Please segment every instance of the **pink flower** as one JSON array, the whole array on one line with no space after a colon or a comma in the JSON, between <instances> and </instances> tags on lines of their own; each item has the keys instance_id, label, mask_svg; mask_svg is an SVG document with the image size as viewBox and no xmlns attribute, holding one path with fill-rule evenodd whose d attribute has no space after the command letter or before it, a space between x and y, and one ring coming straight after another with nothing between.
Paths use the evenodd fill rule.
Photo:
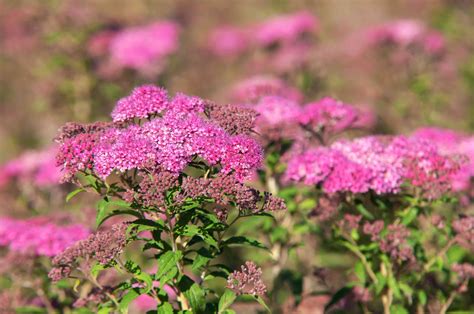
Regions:
<instances>
[{"instance_id":1,"label":"pink flower","mask_svg":"<svg viewBox=\"0 0 474 314\"><path fill-rule=\"evenodd\" d=\"M265 46L277 42L295 42L303 35L317 32L319 27L317 19L309 12L305 11L301 11L292 14L277 16L261 23L255 27L255 38L258 44Z\"/></svg>"},{"instance_id":2,"label":"pink flower","mask_svg":"<svg viewBox=\"0 0 474 314\"><path fill-rule=\"evenodd\" d=\"M208 45L211 52L216 55L220 57L234 57L239 55L245 52L249 47L249 36L248 32L244 29L228 25L223 25L212 31L208 39Z\"/></svg>"},{"instance_id":3,"label":"pink flower","mask_svg":"<svg viewBox=\"0 0 474 314\"><path fill-rule=\"evenodd\" d=\"M285 176L287 180L302 182L306 184L322 184L323 189L329 193L341 191L349 191L355 193L362 193L372 190L378 194L399 192L402 183L406 181L426 192L428 197L433 197L445 192L450 186L451 179L457 172L459 168L456 161L439 154L436 148L427 142L411 139L401 136L390 138L371 136L348 141L342 141L336 142L327 148L319 148L311 149L299 155L293 156L289 162Z\"/></svg>"},{"instance_id":4,"label":"pink flower","mask_svg":"<svg viewBox=\"0 0 474 314\"><path fill-rule=\"evenodd\" d=\"M54 146L44 150L36 151L28 151L16 158L8 162L4 165L0 167L0 176L3 177L4 184L14 179L22 180L22 181L34 183L37 187L47 187L53 185L59 184L61 179L61 173L60 168L56 166L55 156L57 153L58 148Z\"/></svg>"},{"instance_id":5,"label":"pink flower","mask_svg":"<svg viewBox=\"0 0 474 314\"><path fill-rule=\"evenodd\" d=\"M119 100L116 105L111 114L114 122L120 122L134 119L135 118L147 118L155 114L159 114L169 107L168 92L162 88L152 85L144 85L134 89L130 95Z\"/></svg>"},{"instance_id":6,"label":"pink flower","mask_svg":"<svg viewBox=\"0 0 474 314\"><path fill-rule=\"evenodd\" d=\"M289 86L283 81L275 77L269 76L255 76L240 82L233 87L232 94L232 98L237 102L245 103L258 101L262 96L280 96L298 102L302 100L303 96L299 91Z\"/></svg>"},{"instance_id":7,"label":"pink flower","mask_svg":"<svg viewBox=\"0 0 474 314\"><path fill-rule=\"evenodd\" d=\"M354 126L358 118L358 112L353 106L329 97L325 97L315 102L310 103L304 106L299 118L299 122L306 126L310 126L317 131L321 130L325 130L332 133L340 132L350 127Z\"/></svg>"},{"instance_id":8,"label":"pink flower","mask_svg":"<svg viewBox=\"0 0 474 314\"><path fill-rule=\"evenodd\" d=\"M452 177L452 186L455 191L459 191L469 189L471 182L471 178L474 177L474 137L459 133L452 130L433 127L426 127L416 130L412 136L414 138L427 141L436 146L441 154L447 156L462 156L467 159L460 165L461 169Z\"/></svg>"},{"instance_id":9,"label":"pink flower","mask_svg":"<svg viewBox=\"0 0 474 314\"><path fill-rule=\"evenodd\" d=\"M8 246L10 250L24 253L31 252L37 255L46 256L55 256L74 243L87 237L90 232L86 227L78 224L60 226L50 222L46 217L39 217L24 220L20 220L9 218L0 218L0 245L4 246Z\"/></svg>"},{"instance_id":10,"label":"pink flower","mask_svg":"<svg viewBox=\"0 0 474 314\"><path fill-rule=\"evenodd\" d=\"M127 28L118 32L113 39L110 45L110 53L113 61L123 66L138 70L142 70L150 66L163 62L163 58L175 52L178 48L179 27L175 22L169 21L160 21L147 25Z\"/></svg>"},{"instance_id":11,"label":"pink flower","mask_svg":"<svg viewBox=\"0 0 474 314\"><path fill-rule=\"evenodd\" d=\"M369 45L378 45L388 43L403 47L414 45L416 45L422 49L427 53L432 55L439 54L444 48L445 44L444 39L440 33L429 29L419 21L415 20L397 20L373 28L367 31L366 35Z\"/></svg>"},{"instance_id":12,"label":"pink flower","mask_svg":"<svg viewBox=\"0 0 474 314\"><path fill-rule=\"evenodd\" d=\"M253 108L259 113L256 124L266 124L274 126L281 125L288 123L294 123L299 116L301 112L301 107L299 104L292 100L277 96L266 96L261 99Z\"/></svg>"}]
</instances>

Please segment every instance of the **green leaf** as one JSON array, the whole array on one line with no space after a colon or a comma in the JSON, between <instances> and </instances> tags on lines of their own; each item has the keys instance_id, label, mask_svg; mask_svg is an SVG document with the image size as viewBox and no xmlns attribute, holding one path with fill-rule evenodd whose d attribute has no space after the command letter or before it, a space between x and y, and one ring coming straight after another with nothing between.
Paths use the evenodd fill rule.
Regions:
<instances>
[{"instance_id":1,"label":"green leaf","mask_svg":"<svg viewBox=\"0 0 474 314\"><path fill-rule=\"evenodd\" d=\"M457 245L453 245L447 252L447 254L446 254L449 264L453 264L458 262L462 260L463 258L467 253L467 251L463 248L462 247Z\"/></svg>"},{"instance_id":2,"label":"green leaf","mask_svg":"<svg viewBox=\"0 0 474 314\"><path fill-rule=\"evenodd\" d=\"M206 265L212 258L212 256L208 249L202 248L201 248L196 252L197 254L194 259L192 265L192 270L195 271L199 270L202 266Z\"/></svg>"},{"instance_id":3,"label":"green leaf","mask_svg":"<svg viewBox=\"0 0 474 314\"><path fill-rule=\"evenodd\" d=\"M356 209L358 210L360 214L369 219L374 219L374 216L367 210L363 204L360 203L356 205Z\"/></svg>"},{"instance_id":4,"label":"green leaf","mask_svg":"<svg viewBox=\"0 0 474 314\"><path fill-rule=\"evenodd\" d=\"M80 193L86 191L86 190L82 188L79 188L69 193L66 197L66 203L68 202L74 197Z\"/></svg>"},{"instance_id":5,"label":"green leaf","mask_svg":"<svg viewBox=\"0 0 474 314\"><path fill-rule=\"evenodd\" d=\"M362 263L363 262L358 261L355 265L354 268L354 272L359 280L362 284L365 284L366 280L366 276L365 269Z\"/></svg>"},{"instance_id":6,"label":"green leaf","mask_svg":"<svg viewBox=\"0 0 474 314\"><path fill-rule=\"evenodd\" d=\"M268 306L265 302L260 296L257 296L255 297L257 301L268 313L272 313L272 312Z\"/></svg>"},{"instance_id":7,"label":"green leaf","mask_svg":"<svg viewBox=\"0 0 474 314\"><path fill-rule=\"evenodd\" d=\"M352 292L352 287L348 287L348 286L340 289L333 295L331 299L325 306L325 311L323 312L327 312L330 308L341 300L350 293Z\"/></svg>"},{"instance_id":8,"label":"green leaf","mask_svg":"<svg viewBox=\"0 0 474 314\"><path fill-rule=\"evenodd\" d=\"M416 219L418 214L418 208L416 207L412 207L405 213L403 213L403 215L402 224L406 226L408 225Z\"/></svg>"},{"instance_id":9,"label":"green leaf","mask_svg":"<svg viewBox=\"0 0 474 314\"><path fill-rule=\"evenodd\" d=\"M124 265L128 272L132 274L134 278L141 282L145 283L146 287L143 291L143 293L148 293L153 287L153 281L151 277L148 273L142 271L138 264L130 260L128 260Z\"/></svg>"},{"instance_id":10,"label":"green leaf","mask_svg":"<svg viewBox=\"0 0 474 314\"><path fill-rule=\"evenodd\" d=\"M419 290L417 294L418 298L418 299L422 305L426 305L427 301L427 297L426 293L422 290Z\"/></svg>"},{"instance_id":11,"label":"green leaf","mask_svg":"<svg viewBox=\"0 0 474 314\"><path fill-rule=\"evenodd\" d=\"M407 298L411 301L412 299L413 292L413 288L408 285L407 284L402 282L398 282L398 285L400 289Z\"/></svg>"},{"instance_id":12,"label":"green leaf","mask_svg":"<svg viewBox=\"0 0 474 314\"><path fill-rule=\"evenodd\" d=\"M92 276L92 278L96 279L100 271L105 269L105 266L99 263L95 263L91 268L90 272Z\"/></svg>"},{"instance_id":13,"label":"green leaf","mask_svg":"<svg viewBox=\"0 0 474 314\"><path fill-rule=\"evenodd\" d=\"M127 313L128 309L130 303L134 300L140 295L135 289L131 289L123 296L119 304L119 308L122 313Z\"/></svg>"},{"instance_id":14,"label":"green leaf","mask_svg":"<svg viewBox=\"0 0 474 314\"><path fill-rule=\"evenodd\" d=\"M162 302L157 308L157 314L172 314L174 313L173 308L171 304L167 302Z\"/></svg>"},{"instance_id":15,"label":"green leaf","mask_svg":"<svg viewBox=\"0 0 474 314\"><path fill-rule=\"evenodd\" d=\"M25 306L23 307L19 307L15 308L15 312L17 313L28 314L42 314L47 313L47 311L46 309L32 306Z\"/></svg>"},{"instance_id":16,"label":"green leaf","mask_svg":"<svg viewBox=\"0 0 474 314\"><path fill-rule=\"evenodd\" d=\"M234 302L237 296L236 295L232 290L228 289L226 289L221 297L220 296L218 307L218 314L223 314L226 309Z\"/></svg>"},{"instance_id":17,"label":"green leaf","mask_svg":"<svg viewBox=\"0 0 474 314\"><path fill-rule=\"evenodd\" d=\"M158 268L157 272L155 276L155 280L158 280L175 267L177 262L181 259L182 255L183 254L179 251L175 252L169 251L160 256L158 259L157 264L158 262Z\"/></svg>"},{"instance_id":18,"label":"green leaf","mask_svg":"<svg viewBox=\"0 0 474 314\"><path fill-rule=\"evenodd\" d=\"M204 313L206 305L204 292L197 283L193 283L189 289L183 292L195 314Z\"/></svg>"},{"instance_id":19,"label":"green leaf","mask_svg":"<svg viewBox=\"0 0 474 314\"><path fill-rule=\"evenodd\" d=\"M104 222L112 217L120 215L129 215L134 216L138 218L142 218L142 217L137 211L130 209L125 210L121 210L117 209L118 210L113 210L111 213L107 214L103 214L103 215L100 220L98 219L96 219L96 223L97 227L98 227L104 223Z\"/></svg>"},{"instance_id":20,"label":"green leaf","mask_svg":"<svg viewBox=\"0 0 474 314\"><path fill-rule=\"evenodd\" d=\"M99 227L102 223L103 222L106 215L107 203L109 202L105 199L101 199L97 204L96 226L97 227Z\"/></svg>"},{"instance_id":21,"label":"green leaf","mask_svg":"<svg viewBox=\"0 0 474 314\"><path fill-rule=\"evenodd\" d=\"M395 314L409 314L408 310L402 306L400 305L393 305L390 310L390 313Z\"/></svg>"},{"instance_id":22,"label":"green leaf","mask_svg":"<svg viewBox=\"0 0 474 314\"><path fill-rule=\"evenodd\" d=\"M252 239L242 236L235 236L228 239L223 242L223 246L240 245L247 245L263 249L268 250L268 248L257 240Z\"/></svg>"},{"instance_id":23,"label":"green leaf","mask_svg":"<svg viewBox=\"0 0 474 314\"><path fill-rule=\"evenodd\" d=\"M176 231L177 234L186 236L191 237L197 236L198 237L208 244L216 248L218 247L218 243L216 239L209 234L209 232L197 226L193 225L188 225Z\"/></svg>"},{"instance_id":24,"label":"green leaf","mask_svg":"<svg viewBox=\"0 0 474 314\"><path fill-rule=\"evenodd\" d=\"M377 282L377 284L375 284L375 290L377 295L380 294L380 293L386 285L387 284L387 280L385 276L383 276L383 274L379 272L379 273L376 274Z\"/></svg>"}]
</instances>

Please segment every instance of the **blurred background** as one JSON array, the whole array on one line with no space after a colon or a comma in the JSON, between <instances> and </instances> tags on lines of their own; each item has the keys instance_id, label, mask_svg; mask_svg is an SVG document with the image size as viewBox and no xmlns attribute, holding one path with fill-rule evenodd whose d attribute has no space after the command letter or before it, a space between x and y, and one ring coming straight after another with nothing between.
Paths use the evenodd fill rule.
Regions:
<instances>
[{"instance_id":1,"label":"blurred background","mask_svg":"<svg viewBox=\"0 0 474 314\"><path fill-rule=\"evenodd\" d=\"M67 207L70 220L91 224L95 199L84 198L77 205L64 203L64 197L73 187L59 184L59 174L53 171L55 151L53 141L59 127L69 121L85 122L110 121L110 113L116 102L140 84L151 83L163 86L173 94L178 91L223 103L238 103L248 101L240 96L253 88L292 88L298 102L307 103L325 96L330 96L355 105L369 113L367 123L375 134L408 134L421 126L438 126L469 134L474 130L474 1L470 0L249 0L233 1L211 0L190 1L180 0L41 0L0 0L0 190L0 216L28 217L43 213L66 220L60 213ZM339 256L326 263L337 263Z\"/></svg>"},{"instance_id":2,"label":"blurred background","mask_svg":"<svg viewBox=\"0 0 474 314\"><path fill-rule=\"evenodd\" d=\"M473 111L474 59L474 38L472 31L474 20L474 2L467 0L440 0L374 1L370 0L258 1L151 1L102 0L98 1L41 1L1 0L0 6L0 112L2 119L0 127L0 161L4 162L26 149L35 149L50 145L58 127L68 121L90 121L108 118L108 114L118 98L129 93L134 86L146 82L160 83L172 91L181 91L223 102L231 101L227 96L233 84L255 75L270 74L278 76L302 91L306 100L313 100L319 96L330 95L347 102L364 104L374 109L381 118L380 132L406 131L422 125L437 125L468 131L474 127ZM305 52L304 64L294 61L295 56L285 56L286 70L261 62L272 47L248 49L240 54L214 55L208 41L211 33L223 25L246 28L277 16L306 10L318 19L317 30L311 34L311 49ZM112 33L131 27L141 26L164 20L171 20L179 25L178 49L166 56L166 63L159 72L145 73L132 69L110 69L105 37L94 42L94 37L108 31ZM361 37L368 29L400 19L411 19L431 30L442 33L444 43L443 51L437 56L414 61L410 64L398 64L383 52L365 47Z\"/></svg>"}]
</instances>

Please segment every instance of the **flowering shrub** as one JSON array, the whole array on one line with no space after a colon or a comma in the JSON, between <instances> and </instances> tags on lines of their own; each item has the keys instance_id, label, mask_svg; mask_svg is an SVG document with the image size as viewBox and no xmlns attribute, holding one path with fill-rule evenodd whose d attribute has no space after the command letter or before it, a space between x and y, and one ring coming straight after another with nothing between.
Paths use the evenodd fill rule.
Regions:
<instances>
[{"instance_id":1,"label":"flowering shrub","mask_svg":"<svg viewBox=\"0 0 474 314\"><path fill-rule=\"evenodd\" d=\"M11 1L0 4L0 90L2 122L0 129L0 313L148 313L399 313L469 313L473 311L474 189L474 52L472 38L474 1L346 1L343 5L337 1L259 1L243 7L238 1L122 1L119 6L113 0L89 1L85 4L68 1ZM198 97L175 91L188 91Z\"/></svg>"},{"instance_id":2,"label":"flowering shrub","mask_svg":"<svg viewBox=\"0 0 474 314\"><path fill-rule=\"evenodd\" d=\"M178 93L172 99L164 89L150 85L135 88L132 94L118 101L112 113L113 122L100 122L88 125L69 123L62 128L57 139L60 145L57 161L63 170L65 180L76 182L81 187L71 195L87 190L93 190L103 197L98 206L97 226L114 215L132 215L135 219L113 225L110 230L98 232L76 243L54 257L50 278L55 281L70 277L79 278L80 284L90 282L95 286L92 296L77 302L76 307L94 303L98 310L114 310L126 311L130 302L142 295L149 295L158 305L159 311L171 312L173 308L197 312L224 311L239 294L254 295L262 305L265 286L255 265L249 261L241 276L235 272L228 280L230 289L222 294L222 290L214 291L209 285L216 277L229 277L229 268L213 261L235 244L263 247L258 241L241 236L227 235L229 228L245 217L265 215L285 208L284 201L266 192L262 193L242 183L261 165L262 149L248 134L251 130L251 120L247 128L242 128L241 115L247 117L249 109L230 108L231 119L223 119L219 113L223 107L197 97ZM121 257L127 246L136 241L142 243L143 250L156 259L158 268L150 274L135 261ZM130 277L116 286L105 286L97 282L97 274L112 266ZM176 296L170 299L170 291Z\"/></svg>"}]
</instances>

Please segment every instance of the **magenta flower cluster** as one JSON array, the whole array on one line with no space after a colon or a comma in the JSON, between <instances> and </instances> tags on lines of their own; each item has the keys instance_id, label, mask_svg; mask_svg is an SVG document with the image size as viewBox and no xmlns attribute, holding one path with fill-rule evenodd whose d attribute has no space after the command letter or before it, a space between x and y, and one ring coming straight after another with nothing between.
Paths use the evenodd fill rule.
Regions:
<instances>
[{"instance_id":1,"label":"magenta flower cluster","mask_svg":"<svg viewBox=\"0 0 474 314\"><path fill-rule=\"evenodd\" d=\"M57 147L51 147L45 150L35 151L29 151L10 161L0 167L0 186L4 185L13 180L19 180L23 182L30 182L39 187L45 187L55 185L60 183L61 175L60 168L57 167L55 161L55 156L57 153Z\"/></svg>"},{"instance_id":2,"label":"magenta flower cluster","mask_svg":"<svg viewBox=\"0 0 474 314\"><path fill-rule=\"evenodd\" d=\"M253 48L266 48L273 45L279 45L283 48L293 47L300 44L305 39L305 35L318 33L319 27L319 22L316 17L306 10L289 14L277 16L256 24L238 27L229 25L223 25L210 32L208 40L208 45L211 52L218 56L224 57L235 56L242 54Z\"/></svg>"},{"instance_id":3,"label":"magenta flower cluster","mask_svg":"<svg viewBox=\"0 0 474 314\"><path fill-rule=\"evenodd\" d=\"M318 147L308 150L300 155L295 155L290 161L285 175L287 180L301 182L308 185L321 184L324 190L329 193L340 192L364 193L371 190L378 194L391 193L397 193L407 181L426 190L436 190L441 187L449 188L449 182L458 171L458 163L451 158L442 156L435 147L426 141L402 136L386 137L369 136L350 141L342 140L334 143L328 147Z\"/></svg>"},{"instance_id":4,"label":"magenta flower cluster","mask_svg":"<svg viewBox=\"0 0 474 314\"><path fill-rule=\"evenodd\" d=\"M415 20L410 20L397 20L378 26L372 28L366 32L367 39L370 45L391 44L403 47L412 46L418 46L426 53L434 55L441 53L445 47L445 42L443 36L438 32L430 29L420 22Z\"/></svg>"},{"instance_id":5,"label":"magenta flower cluster","mask_svg":"<svg viewBox=\"0 0 474 314\"><path fill-rule=\"evenodd\" d=\"M124 67L138 70L142 70L150 66L154 66L163 62L165 57L175 52L178 48L178 43L180 28L175 22L169 21L159 21L148 25L125 28L117 33L111 41L109 48L112 60L116 63Z\"/></svg>"},{"instance_id":6,"label":"magenta flower cluster","mask_svg":"<svg viewBox=\"0 0 474 314\"><path fill-rule=\"evenodd\" d=\"M281 79L271 76L255 76L244 80L234 85L231 92L233 100L238 103L254 103L259 101L259 99L265 96L280 96L296 102L301 102L304 96L296 89L289 86Z\"/></svg>"},{"instance_id":7,"label":"magenta flower cluster","mask_svg":"<svg viewBox=\"0 0 474 314\"><path fill-rule=\"evenodd\" d=\"M81 171L92 170L103 179L114 171L123 172L133 169L152 169L157 167L177 173L183 170L195 157L200 157L213 166L219 166L223 174L231 173L240 181L246 180L260 166L263 156L262 149L254 139L244 134L230 134L219 125L219 121L209 120L204 113L207 102L197 97L178 94L172 99L168 98L165 90L154 86L146 85L135 89L131 95L119 100L112 114L115 123L101 128L83 132L60 140L60 154L58 154L58 162L63 168L68 178ZM141 124L133 124L139 120L147 117L149 121Z\"/></svg>"},{"instance_id":8,"label":"magenta flower cluster","mask_svg":"<svg viewBox=\"0 0 474 314\"><path fill-rule=\"evenodd\" d=\"M456 154L464 156L466 159L461 165L461 170L452 178L452 188L457 191L468 190L471 185L471 178L474 177L474 137L459 133L451 130L432 127L420 128L414 132L413 137L417 138L424 139L437 146L441 154L446 155L451 155Z\"/></svg>"},{"instance_id":9,"label":"magenta flower cluster","mask_svg":"<svg viewBox=\"0 0 474 314\"><path fill-rule=\"evenodd\" d=\"M79 224L65 225L63 226L52 223L48 217L39 217L22 220L4 217L0 218L0 246L5 246L13 251L44 256L52 257L60 253L68 247L78 241L87 237L90 233L89 229L84 226Z\"/></svg>"}]
</instances>

